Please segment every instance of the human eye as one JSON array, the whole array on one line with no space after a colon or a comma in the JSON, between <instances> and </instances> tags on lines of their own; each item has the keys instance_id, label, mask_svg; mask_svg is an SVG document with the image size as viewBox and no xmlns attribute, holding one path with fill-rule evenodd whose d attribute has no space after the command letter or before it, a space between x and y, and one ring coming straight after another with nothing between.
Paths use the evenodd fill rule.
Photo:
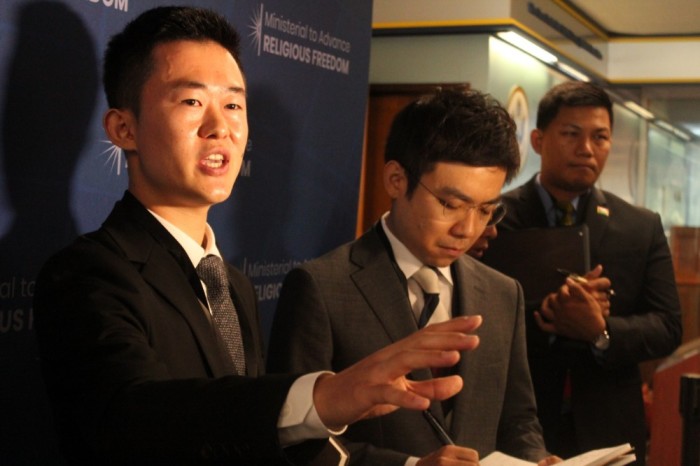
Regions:
<instances>
[{"instance_id":1,"label":"human eye","mask_svg":"<svg viewBox=\"0 0 700 466\"><path fill-rule=\"evenodd\" d=\"M225 96L223 100L224 108L228 110L244 110L246 102L246 95L244 91L235 91L237 92L232 92Z\"/></svg>"},{"instance_id":2,"label":"human eye","mask_svg":"<svg viewBox=\"0 0 700 466\"><path fill-rule=\"evenodd\" d=\"M446 199L442 199L438 198L438 199L445 209L451 211L455 211L460 209L463 207L463 203L460 202L455 200Z\"/></svg>"},{"instance_id":3,"label":"human eye","mask_svg":"<svg viewBox=\"0 0 700 466\"><path fill-rule=\"evenodd\" d=\"M484 204L476 206L478 212L481 217L487 217L491 216L494 211L496 207L494 204Z\"/></svg>"},{"instance_id":4,"label":"human eye","mask_svg":"<svg viewBox=\"0 0 700 466\"><path fill-rule=\"evenodd\" d=\"M201 106L201 102L199 100L192 98L186 98L181 101L184 105L191 106Z\"/></svg>"}]
</instances>

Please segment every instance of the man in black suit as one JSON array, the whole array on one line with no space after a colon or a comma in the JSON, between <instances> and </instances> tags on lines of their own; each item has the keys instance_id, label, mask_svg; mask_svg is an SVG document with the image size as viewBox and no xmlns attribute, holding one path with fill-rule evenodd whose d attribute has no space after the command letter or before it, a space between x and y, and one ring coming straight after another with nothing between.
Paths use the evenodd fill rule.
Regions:
<instances>
[{"instance_id":1,"label":"man in black suit","mask_svg":"<svg viewBox=\"0 0 700 466\"><path fill-rule=\"evenodd\" d=\"M553 87L539 103L536 128L531 135L532 148L541 156L541 172L524 185L503 195L508 213L499 227L503 230L586 224L589 230L591 263L598 265L585 276L589 282L582 284L570 278L541 302L534 302L528 313L528 355L546 446L556 454L566 457L588 450L629 442L635 447L637 464L644 464L646 433L639 362L669 355L681 342L680 308L670 253L659 215L646 209L631 205L618 197L594 186L605 165L611 145L613 117L611 100L603 89L588 83L568 82Z\"/></svg>"},{"instance_id":2,"label":"man in black suit","mask_svg":"<svg viewBox=\"0 0 700 466\"><path fill-rule=\"evenodd\" d=\"M191 8L169 7L152 9L139 16L109 42L104 64L104 83L109 105L103 121L108 138L127 154L129 175L129 189L99 230L83 236L47 262L37 281L35 297L36 326L45 378L65 456L73 464L272 464L309 463L330 436L355 420L388 413L400 407L425 410L431 399L445 399L458 391L463 383L458 376L417 383L404 377L412 368L455 365L461 351L475 348L479 339L467 334L479 325L479 318L458 318L378 352L342 373L264 376L262 345L255 296L250 282L238 271L223 264L207 219L209 207L228 198L238 173L248 136L245 83L239 64L238 35L222 17L210 11ZM224 292L198 275L197 268L207 255L220 264ZM216 296L223 296L230 312L221 313ZM222 315L236 323L219 323Z\"/></svg>"}]
</instances>

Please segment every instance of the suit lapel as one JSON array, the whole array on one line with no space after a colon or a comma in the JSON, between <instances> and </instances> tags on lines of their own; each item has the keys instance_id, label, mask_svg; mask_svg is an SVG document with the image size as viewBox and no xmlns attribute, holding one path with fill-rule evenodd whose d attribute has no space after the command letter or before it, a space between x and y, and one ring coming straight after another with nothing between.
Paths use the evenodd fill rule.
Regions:
<instances>
[{"instance_id":1,"label":"suit lapel","mask_svg":"<svg viewBox=\"0 0 700 466\"><path fill-rule=\"evenodd\" d=\"M227 374L226 363L214 336L211 324L197 295L203 292L197 278L197 293L193 287L193 275L196 279L196 273L191 263L175 259L187 256L179 245L159 223L127 192L123 200L118 204L105 222L103 227L123 250L127 258L140 272L144 280L160 295L176 309L189 324L214 377ZM191 270L189 274L184 271L187 264Z\"/></svg>"},{"instance_id":2,"label":"suit lapel","mask_svg":"<svg viewBox=\"0 0 700 466\"><path fill-rule=\"evenodd\" d=\"M373 229L358 239L352 247L350 254L350 260L358 266L358 270L351 275L352 280L369 305L372 311L386 332L391 341L395 342L416 332L418 328L409 302L406 282L405 278L392 259L389 252L377 232ZM412 372L412 377L417 380L425 380L432 376L427 368Z\"/></svg>"},{"instance_id":3,"label":"suit lapel","mask_svg":"<svg viewBox=\"0 0 700 466\"><path fill-rule=\"evenodd\" d=\"M371 231L357 241L352 247L350 255L351 260L360 268L352 274L351 278L368 303L373 312L384 328L392 341L397 341L417 331L417 326L409 303L406 285L406 279L391 259L386 249L375 232Z\"/></svg>"},{"instance_id":4,"label":"suit lapel","mask_svg":"<svg viewBox=\"0 0 700 466\"><path fill-rule=\"evenodd\" d=\"M482 315L486 312L484 306L488 301L487 290L489 285L483 282L483 278L474 271L472 260L465 256L456 261L452 267L454 287L454 301L453 312L455 316ZM452 407L453 417L453 424L450 430L454 433L457 427L454 425L458 420L467 418L471 409L475 409L473 400L478 398L479 389L478 382L471 374L478 374L476 367L479 362L478 349L473 352L464 352L457 367L457 373L462 377L464 385L462 389L454 398Z\"/></svg>"},{"instance_id":5,"label":"suit lapel","mask_svg":"<svg viewBox=\"0 0 700 466\"><path fill-rule=\"evenodd\" d=\"M515 202L507 202L508 214L502 225L507 229L520 229L524 227L549 227L548 223L546 213L537 190L534 176L525 184L503 197L506 201L510 198L515 197Z\"/></svg>"},{"instance_id":6,"label":"suit lapel","mask_svg":"<svg viewBox=\"0 0 700 466\"><path fill-rule=\"evenodd\" d=\"M597 251L608 224L611 213L608 208L604 194L600 189L593 188L591 192L587 207L584 221L589 229L589 235L590 249L592 256L592 260L595 260L593 256L594 251Z\"/></svg>"},{"instance_id":7,"label":"suit lapel","mask_svg":"<svg viewBox=\"0 0 700 466\"><path fill-rule=\"evenodd\" d=\"M217 343L211 322L206 313L207 312L195 295L190 284L182 274L173 273L173 268L178 266L166 249L154 248L153 253L145 263L141 272L144 279L168 301L182 316L188 323L205 356L214 376L230 374L227 363L222 357L221 349Z\"/></svg>"}]
</instances>

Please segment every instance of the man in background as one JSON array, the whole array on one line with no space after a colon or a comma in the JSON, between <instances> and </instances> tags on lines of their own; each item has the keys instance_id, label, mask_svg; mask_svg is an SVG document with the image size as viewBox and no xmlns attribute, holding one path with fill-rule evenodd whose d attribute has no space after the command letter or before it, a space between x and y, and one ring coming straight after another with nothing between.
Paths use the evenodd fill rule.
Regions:
<instances>
[{"instance_id":1,"label":"man in background","mask_svg":"<svg viewBox=\"0 0 700 466\"><path fill-rule=\"evenodd\" d=\"M474 349L479 339L467 334L480 325L478 317L456 319L413 336L379 352L340 373L264 376L262 341L253 286L241 272L223 262L207 217L210 207L228 198L238 174L248 136L246 84L239 62L239 36L223 17L208 10L167 6L144 12L110 41L104 60L104 85L109 106L103 121L108 138L127 155L129 188L99 230L81 237L47 263L37 279L34 309L44 375L63 451L69 464L187 464L308 464L313 460L338 465L338 457L317 456L331 434L357 420L394 411L397 407L424 410L432 399L443 400L460 390L462 380L453 376L430 381L412 381L403 376L412 369L431 366L446 367L458 362L460 350Z\"/></svg>"},{"instance_id":2,"label":"man in background","mask_svg":"<svg viewBox=\"0 0 700 466\"><path fill-rule=\"evenodd\" d=\"M496 239L498 235L497 229L497 225L487 225L483 232L466 253L477 259L481 259L484 255L489 246L489 241Z\"/></svg>"},{"instance_id":3,"label":"man in background","mask_svg":"<svg viewBox=\"0 0 700 466\"><path fill-rule=\"evenodd\" d=\"M394 118L385 148L384 186L392 201L391 210L362 237L290 272L285 279L271 333L268 367L271 372L342 370L374 352L427 326L458 316L480 315L484 320L478 331L480 347L465 357L456 370L466 383L460 393L446 403L433 403L428 413L399 410L377 421L363 421L351 426L343 437L351 454L351 464L386 465L477 464L479 458L497 449L514 456L546 464L557 459L547 457L537 417L526 358L522 291L519 284L465 254L486 228L495 225L503 216L499 192L520 166L514 123L504 108L488 96L475 91L440 90L407 106ZM412 373L415 380L428 380L438 372L426 369Z\"/></svg>"},{"instance_id":4,"label":"man in background","mask_svg":"<svg viewBox=\"0 0 700 466\"><path fill-rule=\"evenodd\" d=\"M598 265L586 275L587 284L567 278L562 286L526 312L528 323L528 355L546 446L559 456L567 457L588 450L629 442L634 446L638 465L645 462L646 430L639 362L669 355L681 342L680 308L670 253L659 215L629 204L613 194L596 188L595 184L603 170L611 147L613 120L612 102L604 90L594 85L580 82L566 82L551 89L539 103L536 128L531 133L532 148L541 156L541 172L523 185L503 195L508 212L499 227L503 231L537 227L541 228L585 224L589 229L591 263Z\"/></svg>"}]
</instances>

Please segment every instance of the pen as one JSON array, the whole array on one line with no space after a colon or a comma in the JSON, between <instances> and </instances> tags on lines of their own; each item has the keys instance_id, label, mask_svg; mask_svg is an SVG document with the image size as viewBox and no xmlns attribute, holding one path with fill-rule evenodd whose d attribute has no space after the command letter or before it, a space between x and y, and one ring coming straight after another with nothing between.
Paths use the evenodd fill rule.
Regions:
<instances>
[{"instance_id":1,"label":"pen","mask_svg":"<svg viewBox=\"0 0 700 466\"><path fill-rule=\"evenodd\" d=\"M568 278L570 278L575 281L579 283L584 284L588 282L588 280L584 277L574 272L561 268L557 268L557 272L563 275Z\"/></svg>"},{"instance_id":2,"label":"pen","mask_svg":"<svg viewBox=\"0 0 700 466\"><path fill-rule=\"evenodd\" d=\"M565 269L561 268L557 268L557 272L579 283L584 284L588 283L588 280L584 277L580 275ZM609 289L606 291L609 296L614 296L615 294L614 289Z\"/></svg>"},{"instance_id":3,"label":"pen","mask_svg":"<svg viewBox=\"0 0 700 466\"><path fill-rule=\"evenodd\" d=\"M429 410L424 410L423 413L424 416L435 432L441 441L445 445L454 445L454 443L442 426Z\"/></svg>"}]
</instances>

